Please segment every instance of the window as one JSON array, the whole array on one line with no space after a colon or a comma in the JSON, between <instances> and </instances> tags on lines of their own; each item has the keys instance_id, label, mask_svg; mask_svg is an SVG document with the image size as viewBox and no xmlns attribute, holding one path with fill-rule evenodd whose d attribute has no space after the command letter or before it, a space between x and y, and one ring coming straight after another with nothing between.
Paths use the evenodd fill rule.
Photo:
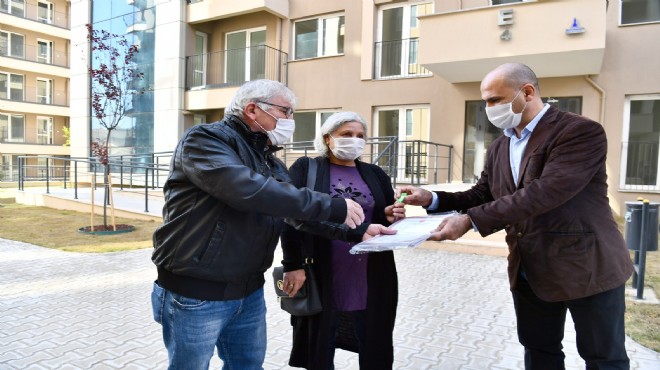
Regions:
<instances>
[{"instance_id":1,"label":"window","mask_svg":"<svg viewBox=\"0 0 660 370\"><path fill-rule=\"evenodd\" d=\"M340 55L344 53L345 16L332 15L325 17L298 21L294 23L294 50L295 59L303 59L324 56Z\"/></svg>"},{"instance_id":2,"label":"window","mask_svg":"<svg viewBox=\"0 0 660 370\"><path fill-rule=\"evenodd\" d=\"M0 142L24 142L24 121L25 119L23 115L16 115L10 114L0 113Z\"/></svg>"},{"instance_id":3,"label":"window","mask_svg":"<svg viewBox=\"0 0 660 370\"><path fill-rule=\"evenodd\" d=\"M53 43L50 41L39 39L37 41L38 46L37 55L37 62L49 64L53 63L52 62L52 55Z\"/></svg>"},{"instance_id":4,"label":"window","mask_svg":"<svg viewBox=\"0 0 660 370\"><path fill-rule=\"evenodd\" d=\"M660 124L660 95L627 96L624 108L624 126L622 152L621 188L632 190L650 190L655 191L660 190L660 166L659 162Z\"/></svg>"},{"instance_id":5,"label":"window","mask_svg":"<svg viewBox=\"0 0 660 370\"><path fill-rule=\"evenodd\" d=\"M206 123L206 115L198 114L194 114L193 119L193 125L200 125Z\"/></svg>"},{"instance_id":6,"label":"window","mask_svg":"<svg viewBox=\"0 0 660 370\"><path fill-rule=\"evenodd\" d=\"M53 117L43 117L37 116L37 144L53 144Z\"/></svg>"},{"instance_id":7,"label":"window","mask_svg":"<svg viewBox=\"0 0 660 370\"><path fill-rule=\"evenodd\" d=\"M0 72L0 99L7 99L19 101L24 101L24 96L23 92L24 88L24 76L22 75L15 74L3 72Z\"/></svg>"},{"instance_id":8,"label":"window","mask_svg":"<svg viewBox=\"0 0 660 370\"><path fill-rule=\"evenodd\" d=\"M492 0L492 5L500 5L504 4L521 2L524 0Z\"/></svg>"},{"instance_id":9,"label":"window","mask_svg":"<svg viewBox=\"0 0 660 370\"><path fill-rule=\"evenodd\" d=\"M37 102L43 104L52 104L52 80L49 79L37 78Z\"/></svg>"},{"instance_id":10,"label":"window","mask_svg":"<svg viewBox=\"0 0 660 370\"><path fill-rule=\"evenodd\" d=\"M620 24L624 25L627 24L631 24L655 22L660 22L660 1L656 0L621 0L621 7L620 11L621 17Z\"/></svg>"},{"instance_id":11,"label":"window","mask_svg":"<svg viewBox=\"0 0 660 370\"><path fill-rule=\"evenodd\" d=\"M49 2L43 1L39 1L38 4L38 19L40 22L47 23L51 24L53 20L53 4Z\"/></svg>"},{"instance_id":12,"label":"window","mask_svg":"<svg viewBox=\"0 0 660 370\"><path fill-rule=\"evenodd\" d=\"M24 58L25 54L24 39L25 39L24 35L19 34L5 31L0 31L0 56L9 56L19 58Z\"/></svg>"},{"instance_id":13,"label":"window","mask_svg":"<svg viewBox=\"0 0 660 370\"><path fill-rule=\"evenodd\" d=\"M25 0L0 0L0 11L11 14L16 16L23 17L25 16Z\"/></svg>"},{"instance_id":14,"label":"window","mask_svg":"<svg viewBox=\"0 0 660 370\"><path fill-rule=\"evenodd\" d=\"M411 5L383 7L379 13L379 23L378 40L375 46L376 63L375 74L375 79L385 79L427 75L432 74L418 63L419 37L419 26L418 17L432 13L432 3L420 3Z\"/></svg>"},{"instance_id":15,"label":"window","mask_svg":"<svg viewBox=\"0 0 660 370\"><path fill-rule=\"evenodd\" d=\"M325 120L333 114L337 112L334 111L310 111L306 112L295 112L293 117L296 122L296 128L292 140L294 144L293 149L314 151L313 142L315 140L316 134Z\"/></svg>"}]
</instances>

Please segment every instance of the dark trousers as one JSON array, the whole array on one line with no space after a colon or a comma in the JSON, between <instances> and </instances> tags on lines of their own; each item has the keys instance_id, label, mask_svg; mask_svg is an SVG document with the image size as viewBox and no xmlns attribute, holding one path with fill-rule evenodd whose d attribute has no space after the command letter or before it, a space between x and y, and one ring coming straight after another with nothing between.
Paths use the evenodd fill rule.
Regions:
<instances>
[{"instance_id":1,"label":"dark trousers","mask_svg":"<svg viewBox=\"0 0 660 370\"><path fill-rule=\"evenodd\" d=\"M565 369L562 343L567 308L569 310L575 325L577 351L585 361L587 370L606 369L629 370L629 361L625 348L624 314L625 306L624 285L589 297L561 302L546 302L538 298L532 291L526 279L521 277L513 293L513 298L517 320L518 339L525 349L525 370Z\"/></svg>"},{"instance_id":2,"label":"dark trousers","mask_svg":"<svg viewBox=\"0 0 660 370\"><path fill-rule=\"evenodd\" d=\"M333 311L332 326L332 333L336 333L340 325L340 316L342 313L349 317L352 322L347 326L353 329L356 340L357 339L359 351L359 365L361 369L367 368L366 365L366 359L363 355L363 350L366 340L366 310L352 311ZM328 344L328 357L327 370L334 370L334 359L336 346L335 345L335 338L337 334L330 335L330 340Z\"/></svg>"}]
</instances>

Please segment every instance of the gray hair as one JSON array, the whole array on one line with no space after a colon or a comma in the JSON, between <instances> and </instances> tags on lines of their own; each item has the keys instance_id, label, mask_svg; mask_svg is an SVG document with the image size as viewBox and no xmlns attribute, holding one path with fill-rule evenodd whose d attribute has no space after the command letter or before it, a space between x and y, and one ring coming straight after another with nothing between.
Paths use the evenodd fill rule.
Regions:
<instances>
[{"instance_id":1,"label":"gray hair","mask_svg":"<svg viewBox=\"0 0 660 370\"><path fill-rule=\"evenodd\" d=\"M332 114L322 125L320 131L318 132L314 141L314 147L321 157L328 157L329 148L325 140L325 136L333 133L343 125L348 122L359 122L363 127L366 134L367 128L367 124L363 117L354 112L347 111L345 112L340 112Z\"/></svg>"},{"instance_id":2,"label":"gray hair","mask_svg":"<svg viewBox=\"0 0 660 370\"><path fill-rule=\"evenodd\" d=\"M291 108L295 110L296 102L296 98L294 94L288 87L281 83L273 80L259 79L244 83L238 90L225 110L225 114L232 114L244 119L243 112L243 108L248 104L252 102L264 101L267 102L276 97L281 97L290 104Z\"/></svg>"}]
</instances>

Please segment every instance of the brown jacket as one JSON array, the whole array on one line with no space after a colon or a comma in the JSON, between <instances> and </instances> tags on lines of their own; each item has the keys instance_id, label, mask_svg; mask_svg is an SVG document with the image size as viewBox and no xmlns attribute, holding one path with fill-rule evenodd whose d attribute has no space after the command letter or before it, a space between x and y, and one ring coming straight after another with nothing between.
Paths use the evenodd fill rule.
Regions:
<instances>
[{"instance_id":1,"label":"brown jacket","mask_svg":"<svg viewBox=\"0 0 660 370\"><path fill-rule=\"evenodd\" d=\"M488 149L487 162L479 180L469 191L454 193L438 192L440 211L457 209L466 211L483 237L505 228L507 234L506 239L509 248L508 271L511 289L515 287L521 264L535 295L546 301L565 301L590 296L623 285L632 273L632 265L628 250L613 218L607 195L606 168L607 139L601 125L584 117L550 107L541 119L532 133L522 158L518 186L513 181L509 161L509 138L505 136L496 139Z\"/></svg>"}]
</instances>

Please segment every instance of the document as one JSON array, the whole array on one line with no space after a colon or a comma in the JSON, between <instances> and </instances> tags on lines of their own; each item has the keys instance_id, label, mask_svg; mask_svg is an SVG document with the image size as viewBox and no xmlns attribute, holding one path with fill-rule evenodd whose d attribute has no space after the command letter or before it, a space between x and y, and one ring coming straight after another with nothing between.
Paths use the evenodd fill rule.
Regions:
<instances>
[{"instance_id":1,"label":"document","mask_svg":"<svg viewBox=\"0 0 660 370\"><path fill-rule=\"evenodd\" d=\"M351 248L350 253L355 254L384 251L407 248L412 248L417 246L430 237L431 232L446 218L458 214L457 212L444 213L425 216L406 217L392 224L389 228L397 230L397 233L392 235L380 235L363 242L357 244Z\"/></svg>"}]
</instances>

